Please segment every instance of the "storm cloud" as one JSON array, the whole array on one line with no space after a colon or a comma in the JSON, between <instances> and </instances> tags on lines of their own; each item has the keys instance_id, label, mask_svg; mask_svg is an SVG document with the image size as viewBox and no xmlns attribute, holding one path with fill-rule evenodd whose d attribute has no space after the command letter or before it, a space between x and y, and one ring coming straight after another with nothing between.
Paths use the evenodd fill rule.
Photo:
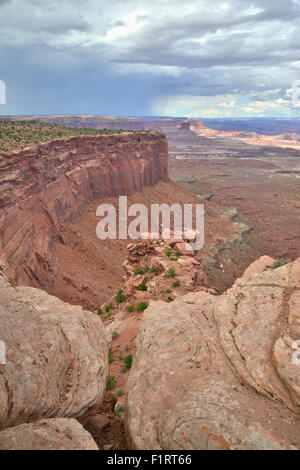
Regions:
<instances>
[{"instance_id":1,"label":"storm cloud","mask_svg":"<svg viewBox=\"0 0 300 470\"><path fill-rule=\"evenodd\" d=\"M171 0L116 0L112 2L95 0L0 0L0 78L7 83L7 104L0 107L0 114L34 114L71 113L137 115L151 114L204 117L261 116L299 116L300 106L291 100L293 83L300 78L300 0L214 0L183 1Z\"/></svg>"}]
</instances>

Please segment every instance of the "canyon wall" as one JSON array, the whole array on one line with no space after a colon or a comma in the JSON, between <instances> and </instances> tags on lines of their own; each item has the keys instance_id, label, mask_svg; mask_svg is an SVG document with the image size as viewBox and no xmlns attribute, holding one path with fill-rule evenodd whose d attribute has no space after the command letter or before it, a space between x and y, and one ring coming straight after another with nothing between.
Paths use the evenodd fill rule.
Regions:
<instances>
[{"instance_id":1,"label":"canyon wall","mask_svg":"<svg viewBox=\"0 0 300 470\"><path fill-rule=\"evenodd\" d=\"M66 222L74 222L84 211L90 202L107 196L129 195L147 186L153 185L160 181L167 181L167 162L168 154L166 137L160 133L138 132L96 136L80 136L56 140L16 152L0 154L0 256L4 261L8 275L19 284L38 286L47 289L50 277L55 276L58 268L55 243L61 239L60 225Z\"/></svg>"}]
</instances>

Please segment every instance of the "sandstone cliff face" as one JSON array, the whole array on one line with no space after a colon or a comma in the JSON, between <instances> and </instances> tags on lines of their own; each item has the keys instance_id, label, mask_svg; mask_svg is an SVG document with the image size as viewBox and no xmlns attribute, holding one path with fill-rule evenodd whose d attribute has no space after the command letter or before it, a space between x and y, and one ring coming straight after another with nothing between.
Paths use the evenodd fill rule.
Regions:
<instances>
[{"instance_id":1,"label":"sandstone cliff face","mask_svg":"<svg viewBox=\"0 0 300 470\"><path fill-rule=\"evenodd\" d=\"M38 289L29 287L11 287L0 271L0 339L6 345L6 365L2 365L0 371L0 429L51 417L76 417L82 415L87 409L100 402L105 388L108 369L107 352L108 348L105 331L101 321L97 315L82 309L82 307L70 305Z\"/></svg>"},{"instance_id":2,"label":"sandstone cliff face","mask_svg":"<svg viewBox=\"0 0 300 470\"><path fill-rule=\"evenodd\" d=\"M300 339L300 259L276 270L269 269L272 260L265 256L251 266L242 278L236 281L233 287L221 296L214 296L207 292L192 292L168 304L164 302L152 302L144 313L136 342L136 350L127 387L127 430L133 446L139 449L300 449L300 393L299 364L293 362L293 342Z\"/></svg>"},{"instance_id":3,"label":"sandstone cliff face","mask_svg":"<svg viewBox=\"0 0 300 470\"><path fill-rule=\"evenodd\" d=\"M60 239L60 223L74 221L85 209L91 201L104 197L124 194L129 195L134 191L167 179L167 142L164 134L140 132L92 137L75 137L57 140L18 152L0 155L0 169L1 173L0 186L0 255L6 265L9 275L20 284L39 286L46 288L50 275L55 276L57 268L57 260L53 242Z\"/></svg>"}]
</instances>

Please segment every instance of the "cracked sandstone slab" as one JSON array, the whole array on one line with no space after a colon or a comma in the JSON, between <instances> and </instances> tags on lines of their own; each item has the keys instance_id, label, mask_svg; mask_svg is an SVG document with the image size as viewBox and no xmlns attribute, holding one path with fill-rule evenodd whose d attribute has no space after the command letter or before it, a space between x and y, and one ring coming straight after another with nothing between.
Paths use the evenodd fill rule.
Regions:
<instances>
[{"instance_id":1,"label":"cracked sandstone slab","mask_svg":"<svg viewBox=\"0 0 300 470\"><path fill-rule=\"evenodd\" d=\"M273 270L255 273L238 280L230 290L218 297L202 292L189 294L169 304L153 301L144 313L136 343L137 347L128 383L127 410L127 430L133 446L139 449L287 449L300 448L299 367L292 364L291 359L292 354L291 341L299 339L299 324L300 258L289 265Z\"/></svg>"}]
</instances>

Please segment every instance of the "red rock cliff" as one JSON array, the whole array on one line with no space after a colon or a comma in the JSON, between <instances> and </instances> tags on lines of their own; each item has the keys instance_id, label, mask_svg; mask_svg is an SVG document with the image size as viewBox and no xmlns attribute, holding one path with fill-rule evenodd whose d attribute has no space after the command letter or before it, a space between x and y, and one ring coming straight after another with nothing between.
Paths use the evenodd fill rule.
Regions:
<instances>
[{"instance_id":1,"label":"red rock cliff","mask_svg":"<svg viewBox=\"0 0 300 470\"><path fill-rule=\"evenodd\" d=\"M57 263L54 244L60 237L59 227L62 222L74 222L82 213L91 201L108 196L129 195L145 186L153 185L160 181L167 181L167 140L163 134L141 132L96 136L84 136L61 139L9 154L0 154L0 257L4 260L8 273L17 283L45 287L49 273L54 273Z\"/></svg>"}]
</instances>

